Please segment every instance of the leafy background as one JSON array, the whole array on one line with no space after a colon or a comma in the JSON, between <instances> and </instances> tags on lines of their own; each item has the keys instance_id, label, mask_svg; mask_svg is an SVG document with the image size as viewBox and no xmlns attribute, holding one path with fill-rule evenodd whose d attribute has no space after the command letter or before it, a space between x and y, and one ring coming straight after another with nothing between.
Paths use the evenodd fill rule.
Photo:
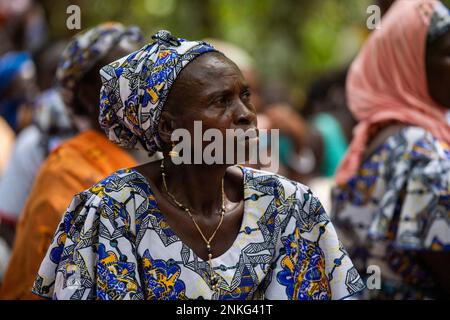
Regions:
<instances>
[{"instance_id":1,"label":"leafy background","mask_svg":"<svg viewBox=\"0 0 450 320\"><path fill-rule=\"evenodd\" d=\"M41 0L49 20L51 38L56 39L76 33L66 28L66 8L71 4L77 4L81 9L81 20L82 28L87 28L101 22L113 20L140 26L146 36L147 41L151 41L151 35L160 29L166 29L179 36L192 39L217 38L236 44L249 52L254 59L257 71L264 82L278 82L287 85L289 94L297 107L301 105L309 84L326 72L339 69L349 63L370 31L366 26L366 21L369 15L366 11L369 5L374 4L376 0L146 0L88 0L72 1ZM448 6L450 0L444 0Z\"/></svg>"}]
</instances>

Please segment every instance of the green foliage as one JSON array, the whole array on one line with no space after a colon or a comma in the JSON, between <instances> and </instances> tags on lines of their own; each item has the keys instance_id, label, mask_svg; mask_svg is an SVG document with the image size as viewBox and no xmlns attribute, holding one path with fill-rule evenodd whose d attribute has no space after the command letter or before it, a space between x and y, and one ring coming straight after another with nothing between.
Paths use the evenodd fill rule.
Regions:
<instances>
[{"instance_id":1,"label":"green foliage","mask_svg":"<svg viewBox=\"0 0 450 320\"><path fill-rule=\"evenodd\" d=\"M71 35L76 32L65 29L66 9L69 4L76 4L80 6L82 14L82 27L86 28L101 22L114 20L129 24L139 25L145 33L148 42L152 34L162 28L170 30L176 35L196 39L210 37L222 39L233 43L245 49L254 57L257 70L264 80L281 81L289 85L293 94L297 97L301 97L306 86L324 71L341 67L349 62L356 53L361 43L369 31L366 26L367 7L376 0L116 0L83 0L75 1L42 0L50 20L51 37L57 38Z\"/></svg>"}]
</instances>

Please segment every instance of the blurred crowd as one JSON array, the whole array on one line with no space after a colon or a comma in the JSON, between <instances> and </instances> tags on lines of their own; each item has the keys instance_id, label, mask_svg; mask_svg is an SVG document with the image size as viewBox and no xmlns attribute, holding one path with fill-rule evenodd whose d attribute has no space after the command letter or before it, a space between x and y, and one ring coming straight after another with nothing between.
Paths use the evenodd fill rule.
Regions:
<instances>
[{"instance_id":1,"label":"blurred crowd","mask_svg":"<svg viewBox=\"0 0 450 320\"><path fill-rule=\"evenodd\" d=\"M331 70L320 76L308 89L304 105L294 105L283 85L266 82L258 75L258 66L244 49L219 39L204 38L238 65L252 90L252 102L258 111L258 128L280 130L279 151L280 167L277 173L309 186L335 221L339 234L362 276L370 265L380 266L382 271L382 289L366 292L362 298L387 299L421 299L449 297L449 280L450 218L450 133L445 111L449 108L450 65L448 61L450 20L447 7L424 9L427 28L422 30L410 8L389 8L394 1L377 1L387 19L382 29L373 31L357 57L339 70ZM98 123L100 80L98 75L101 67L139 48L149 40L137 28L110 22L85 30L72 38L48 41L46 15L37 0L0 1L0 299L36 299L30 289L61 217L73 196L118 169L150 161L145 152L122 149L108 140ZM423 32L423 42L413 38ZM394 20L402 20L401 24L390 27ZM443 51L447 62L439 60ZM441 16L434 16L439 9ZM424 1L434 5L438 2Z\"/></svg>"}]
</instances>

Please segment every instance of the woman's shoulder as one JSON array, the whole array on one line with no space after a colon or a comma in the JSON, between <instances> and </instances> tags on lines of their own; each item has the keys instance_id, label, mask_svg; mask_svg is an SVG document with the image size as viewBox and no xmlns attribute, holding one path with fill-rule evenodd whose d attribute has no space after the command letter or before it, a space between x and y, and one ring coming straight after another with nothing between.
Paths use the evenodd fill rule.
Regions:
<instances>
[{"instance_id":1,"label":"woman's shoulder","mask_svg":"<svg viewBox=\"0 0 450 320\"><path fill-rule=\"evenodd\" d=\"M423 128L415 126L406 126L396 134L389 138L384 145L385 148L396 150L396 155L404 158L430 160L441 159L450 160L450 146L438 139L429 131Z\"/></svg>"},{"instance_id":2,"label":"woman's shoulder","mask_svg":"<svg viewBox=\"0 0 450 320\"><path fill-rule=\"evenodd\" d=\"M246 167L242 167L245 178L244 183L244 188L251 191L248 193L257 194L258 200L262 195L273 198L276 203L282 204L281 208L289 209L290 208L296 208L302 212L313 213L319 215L326 214L320 201L308 186L278 174L262 170Z\"/></svg>"},{"instance_id":3,"label":"woman's shoulder","mask_svg":"<svg viewBox=\"0 0 450 320\"><path fill-rule=\"evenodd\" d=\"M88 189L75 195L68 207L63 218L63 224L64 230L67 234L71 232L81 232L82 229L96 228L97 224L96 221L101 221L108 226L112 221L116 221L111 228L120 228L125 225L127 229L132 227L139 215L143 214L146 210L131 210L145 205L149 199L149 187L144 178L136 170L130 169L120 169L101 180Z\"/></svg>"},{"instance_id":4,"label":"woman's shoulder","mask_svg":"<svg viewBox=\"0 0 450 320\"><path fill-rule=\"evenodd\" d=\"M77 195L85 200L90 199L96 199L100 200L104 203L116 202L123 203L127 202L131 198L139 196L146 197L150 192L150 187L143 176L136 170L132 168L124 168L116 171L96 183L89 188Z\"/></svg>"},{"instance_id":5,"label":"woman's shoulder","mask_svg":"<svg viewBox=\"0 0 450 320\"><path fill-rule=\"evenodd\" d=\"M281 231L279 234L280 238L289 237L296 232L303 237L312 241L318 243L314 237L325 230L330 222L329 218L319 199L314 194L308 186L278 174L256 169L243 167L243 171L245 176L245 191L247 203L247 208L261 210L254 215L259 217L258 222L260 226L265 225L266 229L274 232Z\"/></svg>"},{"instance_id":6,"label":"woman's shoulder","mask_svg":"<svg viewBox=\"0 0 450 320\"><path fill-rule=\"evenodd\" d=\"M249 167L241 167L243 172L245 176L245 185L248 187L257 188L259 187L265 189L269 187L278 189L282 188L286 193L300 192L301 193L311 193L310 188L300 182L295 181L283 176L276 173Z\"/></svg>"}]
</instances>

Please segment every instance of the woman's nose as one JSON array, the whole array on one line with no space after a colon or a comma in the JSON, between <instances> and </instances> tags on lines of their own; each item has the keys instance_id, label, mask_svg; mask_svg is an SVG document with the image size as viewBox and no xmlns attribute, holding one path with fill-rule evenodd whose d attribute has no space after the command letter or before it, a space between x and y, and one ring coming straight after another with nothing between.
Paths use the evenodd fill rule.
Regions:
<instances>
[{"instance_id":1,"label":"woman's nose","mask_svg":"<svg viewBox=\"0 0 450 320\"><path fill-rule=\"evenodd\" d=\"M255 123L256 119L256 115L254 111L251 107L246 105L240 101L237 104L235 114L235 124L240 126L245 125L247 126Z\"/></svg>"}]
</instances>

